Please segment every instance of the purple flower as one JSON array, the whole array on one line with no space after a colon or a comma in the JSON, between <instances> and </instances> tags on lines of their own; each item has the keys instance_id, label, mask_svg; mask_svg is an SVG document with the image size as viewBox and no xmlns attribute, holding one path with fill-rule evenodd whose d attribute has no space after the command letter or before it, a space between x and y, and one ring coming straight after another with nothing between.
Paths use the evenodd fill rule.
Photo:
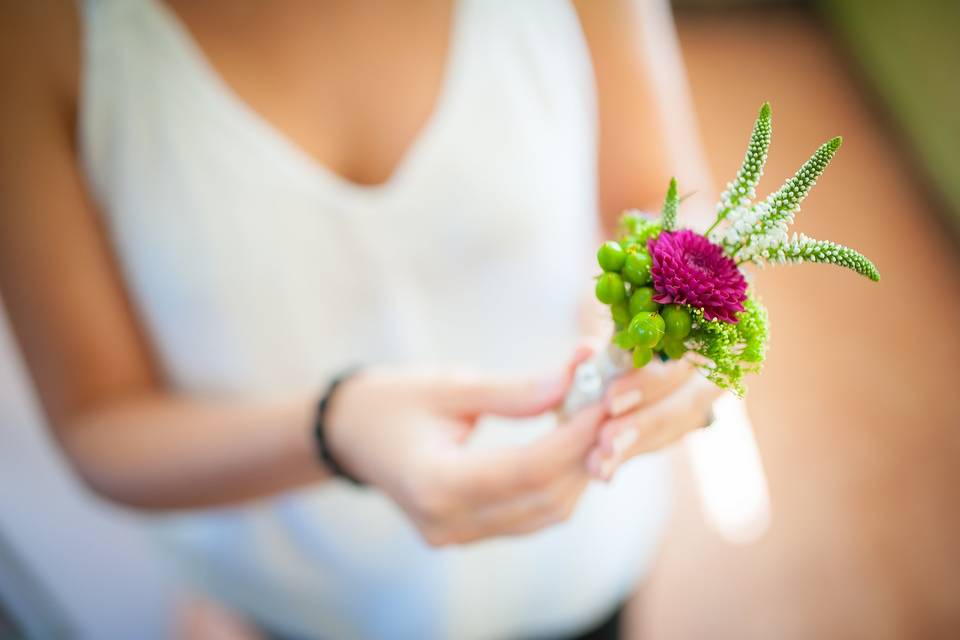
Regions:
<instances>
[{"instance_id":1,"label":"purple flower","mask_svg":"<svg viewBox=\"0 0 960 640\"><path fill-rule=\"evenodd\" d=\"M746 281L734 262L722 252L722 248L689 229L672 232L664 231L656 238L649 240L648 246L652 260L651 272L655 293L654 300L662 304L677 303L702 308L707 319L717 318L730 323L737 323L736 312L744 310L743 303L746 297Z\"/></svg>"}]
</instances>

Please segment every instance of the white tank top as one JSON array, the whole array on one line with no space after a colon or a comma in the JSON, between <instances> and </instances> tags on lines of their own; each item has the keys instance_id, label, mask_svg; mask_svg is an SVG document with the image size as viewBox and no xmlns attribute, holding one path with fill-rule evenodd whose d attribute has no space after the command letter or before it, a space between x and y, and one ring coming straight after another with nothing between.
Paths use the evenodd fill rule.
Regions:
<instances>
[{"instance_id":1,"label":"white tank top","mask_svg":"<svg viewBox=\"0 0 960 640\"><path fill-rule=\"evenodd\" d=\"M87 0L85 7L85 54L80 133L84 168L108 227L131 297L172 390L185 394L250 398L319 390L328 375L349 365L390 360L465 364L510 373L554 367L568 358L577 337L577 305L592 284L586 271L595 236L596 178L595 94L589 54L573 7L560 1L463 0L456 8L446 76L435 111L391 178L383 186L356 186L320 165L245 104L215 72L182 24L160 0ZM272 629L308 638L504 638L573 633L608 613L626 596L649 565L665 522L668 492L665 458L647 456L629 463L611 485L590 486L571 521L540 533L439 550L427 547L394 504L376 491L355 489L337 481L244 507L158 518L157 528L188 574L204 588ZM532 437L552 424L547 417L521 425L486 421L475 447Z\"/></svg>"}]
</instances>

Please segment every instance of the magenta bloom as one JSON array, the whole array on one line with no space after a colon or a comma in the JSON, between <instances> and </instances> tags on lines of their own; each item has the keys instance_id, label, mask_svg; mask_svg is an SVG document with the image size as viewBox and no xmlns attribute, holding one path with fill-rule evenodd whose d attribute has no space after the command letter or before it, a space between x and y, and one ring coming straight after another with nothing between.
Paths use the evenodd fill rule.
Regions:
<instances>
[{"instance_id":1,"label":"magenta bloom","mask_svg":"<svg viewBox=\"0 0 960 640\"><path fill-rule=\"evenodd\" d=\"M652 260L651 272L655 294L653 299L660 304L677 303L703 308L706 319L718 318L729 323L737 323L736 312L744 310L743 303L746 297L746 281L734 262L723 253L722 249L701 235L689 230L662 232L657 238L649 240L648 246Z\"/></svg>"}]
</instances>

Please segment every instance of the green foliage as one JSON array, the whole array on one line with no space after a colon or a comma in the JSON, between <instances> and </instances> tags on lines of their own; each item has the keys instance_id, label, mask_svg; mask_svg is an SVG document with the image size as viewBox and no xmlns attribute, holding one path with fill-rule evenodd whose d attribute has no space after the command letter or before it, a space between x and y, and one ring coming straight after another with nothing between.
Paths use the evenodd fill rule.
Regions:
<instances>
[{"instance_id":1,"label":"green foliage","mask_svg":"<svg viewBox=\"0 0 960 640\"><path fill-rule=\"evenodd\" d=\"M751 134L747 150L741 166L734 180L727 184L726 190L722 193L718 205L717 219L711 229L728 216L731 211L741 206L749 205L756 196L756 188L763 173L772 134L771 109L769 102L765 102L760 109Z\"/></svg>"},{"instance_id":2,"label":"green foliage","mask_svg":"<svg viewBox=\"0 0 960 640\"><path fill-rule=\"evenodd\" d=\"M622 234L621 244L629 250L629 246L640 246L646 249L649 239L657 237L663 228L660 222L654 220L638 211L627 211L621 218L620 223Z\"/></svg>"},{"instance_id":3,"label":"green foliage","mask_svg":"<svg viewBox=\"0 0 960 640\"><path fill-rule=\"evenodd\" d=\"M842 137L835 137L819 147L794 175L786 181L779 190L768 196L756 226L749 234L751 238L765 236L770 231L782 225L782 230L786 232L786 225L792 223L794 214L799 210L800 203L809 193L830 162L842 143Z\"/></svg>"},{"instance_id":4,"label":"green foliage","mask_svg":"<svg viewBox=\"0 0 960 640\"><path fill-rule=\"evenodd\" d=\"M813 239L802 234L796 235L790 241L775 245L763 251L760 257L765 260L774 263L795 263L808 262L833 264L848 268L874 281L879 281L880 275L874 264L862 254L846 246L830 241Z\"/></svg>"},{"instance_id":5,"label":"green foliage","mask_svg":"<svg viewBox=\"0 0 960 640\"><path fill-rule=\"evenodd\" d=\"M677 214L679 205L679 199L677 191L677 183L675 178L671 178L662 208L662 226L663 230L671 231L676 229Z\"/></svg>"},{"instance_id":6,"label":"green foliage","mask_svg":"<svg viewBox=\"0 0 960 640\"><path fill-rule=\"evenodd\" d=\"M766 309L751 293L744 304L746 310L739 315L738 332L744 346L739 356L742 362L750 363L756 366L755 370L759 372L759 365L765 359L769 335L768 314Z\"/></svg>"},{"instance_id":7,"label":"green foliage","mask_svg":"<svg viewBox=\"0 0 960 640\"><path fill-rule=\"evenodd\" d=\"M729 390L740 396L744 395L743 377L748 373L759 373L766 352L768 336L767 311L751 292L744 304L745 311L738 313L738 323L732 324L717 319L707 320L702 309L690 308L694 321L694 328L686 344L693 351L701 356L704 360L699 366L708 379L719 387Z\"/></svg>"},{"instance_id":8,"label":"green foliage","mask_svg":"<svg viewBox=\"0 0 960 640\"><path fill-rule=\"evenodd\" d=\"M745 392L744 375L759 372L765 357L768 339L768 313L750 289L735 323L706 319L703 309L673 303L662 308L652 302L649 242L663 231L676 230L679 204L677 181L671 178L659 221L632 210L622 216L620 243L610 243L598 253L598 260L606 272L598 282L597 297L610 305L617 330L613 342L622 349L633 349L634 366L644 366L655 352L671 358L691 357L707 378L720 387L742 396ZM742 164L734 180L729 183L718 204L716 220L705 235L718 245L739 265L748 262L760 263L815 262L844 266L877 282L880 276L875 266L863 254L837 243L812 239L800 234L788 239L787 230L800 206L841 145L842 139L837 136L819 147L808 161L775 192L759 203L753 203L767 157L772 131L770 104L764 102L759 111Z\"/></svg>"}]
</instances>

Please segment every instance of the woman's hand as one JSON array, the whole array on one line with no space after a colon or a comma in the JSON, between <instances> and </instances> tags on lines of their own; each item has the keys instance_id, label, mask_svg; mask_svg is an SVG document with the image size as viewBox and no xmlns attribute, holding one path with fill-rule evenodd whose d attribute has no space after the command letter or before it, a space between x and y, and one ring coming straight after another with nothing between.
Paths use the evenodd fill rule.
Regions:
<instances>
[{"instance_id":1,"label":"woman's hand","mask_svg":"<svg viewBox=\"0 0 960 640\"><path fill-rule=\"evenodd\" d=\"M507 382L481 376L446 371L414 372L404 369L371 369L347 381L340 387L329 408L328 443L339 462L355 476L387 493L406 513L431 545L463 543L493 536L531 532L568 518L589 480L585 461L608 409L599 403L576 414L564 425L524 445L483 451L463 446L480 415L523 416L538 415L559 405L570 385L573 367L590 354L583 348L569 369L545 379Z\"/></svg>"},{"instance_id":2,"label":"woman's hand","mask_svg":"<svg viewBox=\"0 0 960 640\"><path fill-rule=\"evenodd\" d=\"M608 418L602 425L597 443L588 456L588 468L590 475L598 479L609 480L622 463L634 456L660 449L674 442L691 431L708 425L712 414L712 405L724 392L694 370L691 365L682 360L663 363L655 361L618 379L607 392L605 402L608 409Z\"/></svg>"}]
</instances>

